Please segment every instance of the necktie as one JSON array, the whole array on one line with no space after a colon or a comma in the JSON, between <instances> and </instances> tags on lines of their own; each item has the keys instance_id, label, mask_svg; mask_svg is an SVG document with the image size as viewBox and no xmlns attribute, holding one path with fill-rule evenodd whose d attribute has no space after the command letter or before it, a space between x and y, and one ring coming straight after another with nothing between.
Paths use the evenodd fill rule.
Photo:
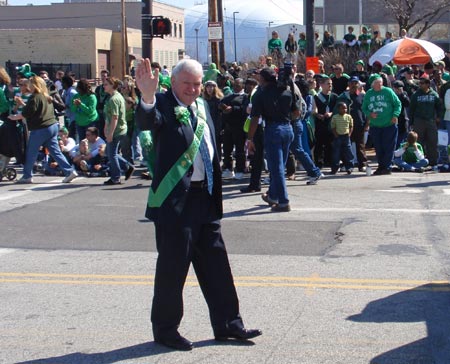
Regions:
<instances>
[{"instance_id":1,"label":"necktie","mask_svg":"<svg viewBox=\"0 0 450 364\"><path fill-rule=\"evenodd\" d=\"M213 168L208 147L205 140L205 136L203 135L200 145L199 149L204 165L207 179L208 189L209 194L212 195L213 181ZM191 119L191 123L194 131L196 130L197 124L197 118L190 106L187 107L190 113Z\"/></svg>"}]
</instances>

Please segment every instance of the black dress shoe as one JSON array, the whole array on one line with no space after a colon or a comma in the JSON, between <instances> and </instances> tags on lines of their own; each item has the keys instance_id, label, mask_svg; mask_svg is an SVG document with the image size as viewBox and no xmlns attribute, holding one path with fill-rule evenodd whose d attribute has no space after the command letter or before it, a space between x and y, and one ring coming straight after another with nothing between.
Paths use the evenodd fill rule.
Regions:
<instances>
[{"instance_id":1,"label":"black dress shoe","mask_svg":"<svg viewBox=\"0 0 450 364\"><path fill-rule=\"evenodd\" d=\"M131 177L135 170L135 167L130 165L130 166L125 173L125 180L127 180Z\"/></svg>"},{"instance_id":2,"label":"black dress shoe","mask_svg":"<svg viewBox=\"0 0 450 364\"><path fill-rule=\"evenodd\" d=\"M111 179L111 178L104 182L104 185L120 185L121 183L121 181L119 180L116 181Z\"/></svg>"},{"instance_id":3,"label":"black dress shoe","mask_svg":"<svg viewBox=\"0 0 450 364\"><path fill-rule=\"evenodd\" d=\"M226 341L230 339L241 340L248 340L259 336L262 335L262 331L258 329L250 329L240 328L238 329L230 330L227 332L223 334L221 333L215 334L215 340L220 341Z\"/></svg>"},{"instance_id":4,"label":"black dress shoe","mask_svg":"<svg viewBox=\"0 0 450 364\"><path fill-rule=\"evenodd\" d=\"M246 186L248 187L245 187L241 189L240 188L241 193L251 193L260 192L261 190L261 188L255 188L250 186Z\"/></svg>"},{"instance_id":5,"label":"black dress shoe","mask_svg":"<svg viewBox=\"0 0 450 364\"><path fill-rule=\"evenodd\" d=\"M191 351L193 348L193 343L180 335L179 336L163 338L155 338L155 342L161 345L163 345L170 348L181 351Z\"/></svg>"}]
</instances>

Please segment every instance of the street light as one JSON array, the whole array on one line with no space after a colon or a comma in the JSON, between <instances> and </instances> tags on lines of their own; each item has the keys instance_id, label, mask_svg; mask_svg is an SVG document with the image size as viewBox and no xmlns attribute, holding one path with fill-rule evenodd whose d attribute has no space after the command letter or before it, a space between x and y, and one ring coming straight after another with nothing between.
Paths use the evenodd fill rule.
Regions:
<instances>
[{"instance_id":1,"label":"street light","mask_svg":"<svg viewBox=\"0 0 450 364\"><path fill-rule=\"evenodd\" d=\"M198 42L198 33L199 29L197 28L195 29L194 29L196 33L196 59L198 62L199 58Z\"/></svg>"},{"instance_id":2,"label":"street light","mask_svg":"<svg viewBox=\"0 0 450 364\"><path fill-rule=\"evenodd\" d=\"M235 58L235 62L237 62L237 54L236 39L236 35L235 18L235 14L237 14L240 12L233 12L233 21L234 37L234 48Z\"/></svg>"},{"instance_id":3,"label":"street light","mask_svg":"<svg viewBox=\"0 0 450 364\"><path fill-rule=\"evenodd\" d=\"M275 23L273 21L269 21L268 25L269 23L269 29L271 26L271 24Z\"/></svg>"}]
</instances>

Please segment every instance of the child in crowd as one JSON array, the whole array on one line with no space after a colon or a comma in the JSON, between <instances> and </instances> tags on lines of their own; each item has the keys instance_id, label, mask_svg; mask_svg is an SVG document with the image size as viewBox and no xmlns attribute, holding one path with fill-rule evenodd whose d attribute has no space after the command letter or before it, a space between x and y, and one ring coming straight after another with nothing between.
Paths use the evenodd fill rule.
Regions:
<instances>
[{"instance_id":1,"label":"child in crowd","mask_svg":"<svg viewBox=\"0 0 450 364\"><path fill-rule=\"evenodd\" d=\"M423 151L421 144L417 142L418 138L418 134L414 131L410 131L407 136L407 140L405 143L401 144L399 149L394 152L394 164L401 170L412 172L417 172L421 173L424 169L429 163L427 159L425 159Z\"/></svg>"},{"instance_id":2,"label":"child in crowd","mask_svg":"<svg viewBox=\"0 0 450 364\"><path fill-rule=\"evenodd\" d=\"M351 148L350 136L351 136L353 129L353 119L347 112L347 105L343 102L339 102L336 106L339 113L332 116L331 124L332 132L335 138L332 147L332 157L333 155L331 174L336 174L339 168L339 162L342 158L347 174L351 174L353 170L353 165L352 161L354 158Z\"/></svg>"}]
</instances>

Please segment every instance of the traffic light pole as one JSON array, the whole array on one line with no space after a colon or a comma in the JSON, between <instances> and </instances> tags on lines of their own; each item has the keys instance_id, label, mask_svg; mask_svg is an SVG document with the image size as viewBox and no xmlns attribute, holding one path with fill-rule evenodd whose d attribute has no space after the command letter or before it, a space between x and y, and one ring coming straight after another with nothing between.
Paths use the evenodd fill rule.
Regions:
<instances>
[{"instance_id":1,"label":"traffic light pole","mask_svg":"<svg viewBox=\"0 0 450 364\"><path fill-rule=\"evenodd\" d=\"M306 46L306 57L314 57L316 52L315 47L315 40L314 36L315 28L314 0L304 0L304 23L306 26L306 40L307 38Z\"/></svg>"},{"instance_id":2,"label":"traffic light pole","mask_svg":"<svg viewBox=\"0 0 450 364\"><path fill-rule=\"evenodd\" d=\"M143 0L142 6L141 17L141 24L142 30L141 28L142 40L142 58L148 58L152 59L152 39L151 30L152 8L152 0Z\"/></svg>"}]
</instances>

